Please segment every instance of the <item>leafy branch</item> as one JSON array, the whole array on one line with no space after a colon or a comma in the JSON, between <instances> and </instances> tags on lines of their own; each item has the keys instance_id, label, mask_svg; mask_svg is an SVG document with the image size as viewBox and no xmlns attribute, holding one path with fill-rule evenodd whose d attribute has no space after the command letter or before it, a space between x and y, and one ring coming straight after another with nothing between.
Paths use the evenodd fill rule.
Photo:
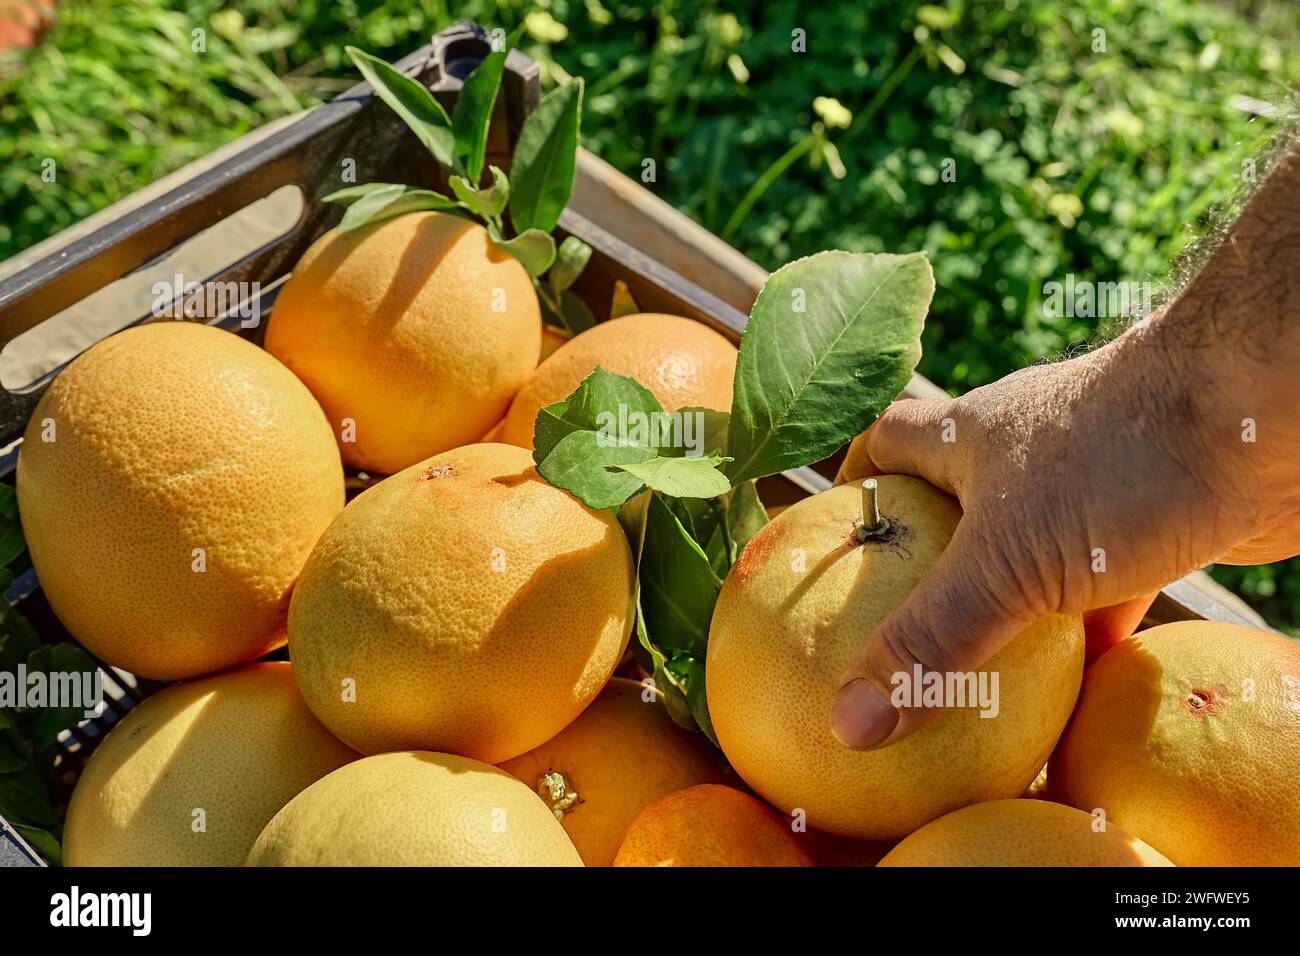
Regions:
<instances>
[{"instance_id":1,"label":"leafy branch","mask_svg":"<svg viewBox=\"0 0 1300 956\"><path fill-rule=\"evenodd\" d=\"M572 236L558 246L552 233L572 194L584 87L581 77L548 93L525 120L512 155L510 174L486 162L488 132L505 69L508 49L489 53L465 80L450 116L428 89L381 59L349 45L345 50L377 96L397 114L447 173L451 195L402 184L376 183L348 186L322 198L348 207L337 229L344 234L411 212L432 211L461 216L484 225L492 241L519 261L533 279L545 321L572 336L595 323L588 308L569 290L590 258L591 248Z\"/></svg>"},{"instance_id":2,"label":"leafy branch","mask_svg":"<svg viewBox=\"0 0 1300 956\"><path fill-rule=\"evenodd\" d=\"M933 274L925 255L857 254L831 251L798 260L771 274L755 302L739 350L730 412L688 408L668 415L649 391L633 379L596 368L567 398L539 410L534 429L534 458L541 476L596 508L616 508L637 554L637 631L643 668L653 673L673 719L712 735L704 679L709 624L721 585L746 544L769 520L754 483L760 478L820 461L867 427L904 388L920 358L920 334L934 289Z\"/></svg>"}]
</instances>

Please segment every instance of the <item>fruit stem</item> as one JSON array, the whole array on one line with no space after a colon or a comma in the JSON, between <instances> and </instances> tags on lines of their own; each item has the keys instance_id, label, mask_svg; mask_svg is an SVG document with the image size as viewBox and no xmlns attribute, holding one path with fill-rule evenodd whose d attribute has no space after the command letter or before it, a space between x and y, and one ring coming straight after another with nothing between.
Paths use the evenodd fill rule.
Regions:
<instances>
[{"instance_id":1,"label":"fruit stem","mask_svg":"<svg viewBox=\"0 0 1300 956\"><path fill-rule=\"evenodd\" d=\"M880 513L878 498L878 484L875 478L868 478L861 484L863 506L862 515L855 523L854 538L859 543L883 537L892 529L892 522Z\"/></svg>"},{"instance_id":2,"label":"fruit stem","mask_svg":"<svg viewBox=\"0 0 1300 956\"><path fill-rule=\"evenodd\" d=\"M581 801L578 794L570 786L563 773L555 771L551 771L540 776L538 780L536 790L552 811L557 820L563 820L564 815L574 806Z\"/></svg>"}]
</instances>

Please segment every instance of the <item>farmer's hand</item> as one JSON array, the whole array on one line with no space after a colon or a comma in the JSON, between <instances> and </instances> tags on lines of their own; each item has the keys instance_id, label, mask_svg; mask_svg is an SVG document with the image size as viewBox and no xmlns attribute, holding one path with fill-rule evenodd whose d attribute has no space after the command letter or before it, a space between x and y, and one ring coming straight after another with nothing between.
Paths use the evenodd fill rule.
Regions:
<instances>
[{"instance_id":1,"label":"farmer's hand","mask_svg":"<svg viewBox=\"0 0 1300 956\"><path fill-rule=\"evenodd\" d=\"M1277 560L1300 552L1300 390L1295 373L1300 344L1300 215L1283 215L1265 196L1276 182L1289 182L1290 191L1270 200L1284 208L1300 208L1300 164L1294 154L1256 196L1222 249L1176 303L1097 351L1057 364L1030 367L957 399L899 401L850 450L848 478L879 472L918 475L960 499L964 515L946 552L908 598L867 638L833 702L830 724L839 739L855 749L889 744L909 734L935 713L919 709L895 710L889 703L892 675L915 667L938 672L976 670L1031 621L1053 612L1077 613L1133 601L1210 562L1251 563ZM1252 215L1264 201L1267 221Z\"/></svg>"}]
</instances>

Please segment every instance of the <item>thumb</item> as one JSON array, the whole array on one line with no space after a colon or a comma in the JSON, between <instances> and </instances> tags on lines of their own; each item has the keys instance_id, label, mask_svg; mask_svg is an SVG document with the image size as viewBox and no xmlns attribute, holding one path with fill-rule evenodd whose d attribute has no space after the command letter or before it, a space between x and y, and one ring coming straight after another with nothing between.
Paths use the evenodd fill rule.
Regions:
<instances>
[{"instance_id":1,"label":"thumb","mask_svg":"<svg viewBox=\"0 0 1300 956\"><path fill-rule=\"evenodd\" d=\"M1004 592L991 577L990 569L1001 564L988 552L987 541L973 532L970 525L962 522L941 557L898 608L891 612L869 637L846 672L832 702L830 718L832 732L846 746L859 751L887 745L911 734L939 714L939 708L914 706L921 697L916 675L936 674L941 678L978 668L1038 616L1028 608L1008 603L1001 595L1020 593L1016 588ZM897 709L892 701L897 691L907 691Z\"/></svg>"}]
</instances>

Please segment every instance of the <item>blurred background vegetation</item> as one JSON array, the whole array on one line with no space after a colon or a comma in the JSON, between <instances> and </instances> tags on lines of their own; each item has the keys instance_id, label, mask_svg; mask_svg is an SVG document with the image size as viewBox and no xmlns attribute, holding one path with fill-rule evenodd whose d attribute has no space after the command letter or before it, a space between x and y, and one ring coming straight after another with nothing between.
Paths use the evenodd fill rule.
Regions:
<instances>
[{"instance_id":1,"label":"blurred background vegetation","mask_svg":"<svg viewBox=\"0 0 1300 956\"><path fill-rule=\"evenodd\" d=\"M575 73L588 79L584 144L627 174L639 175L643 158L654 157L659 175L648 187L767 267L822 249L929 251L939 284L924 340L923 374L957 393L1088 341L1097 320L1047 316L1041 302L1043 283L1056 279L1162 283L1182 249L1209 230L1241 192L1244 171L1294 112L1300 73L1300 21L1293 0L956 0L924 4L884 0L621 3L598 0L475 0L454 4L417 0L247 0L62 0L41 44L0 54L0 260L271 119L326 99L354 81L341 49L350 42L392 59L425 44L430 33L462 18L509 30L524 23L523 46L553 78ZM1212 569L1276 625L1300 634L1300 561L1249 569ZM41 162L48 156L62 173L54 184L40 181ZM206 52L190 51L194 29L206 30ZM795 29L806 32L806 53L791 52Z\"/></svg>"}]
</instances>

